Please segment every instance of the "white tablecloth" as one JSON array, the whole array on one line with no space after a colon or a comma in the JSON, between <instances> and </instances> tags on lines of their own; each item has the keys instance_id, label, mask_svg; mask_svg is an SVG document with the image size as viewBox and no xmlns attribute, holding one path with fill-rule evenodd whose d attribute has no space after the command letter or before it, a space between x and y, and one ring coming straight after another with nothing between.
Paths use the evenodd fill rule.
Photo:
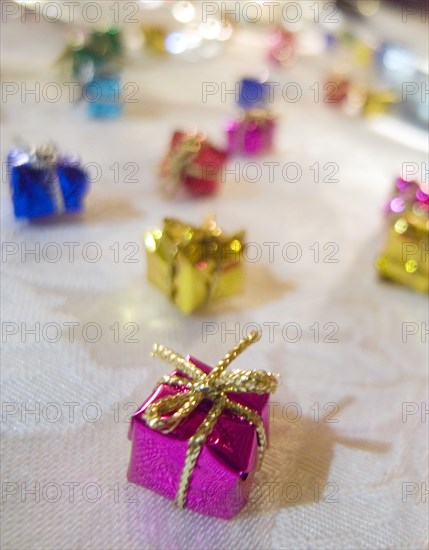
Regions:
<instances>
[{"instance_id":1,"label":"white tablecloth","mask_svg":"<svg viewBox=\"0 0 429 550\"><path fill-rule=\"evenodd\" d=\"M100 177L93 184L82 219L60 223L31 224L14 220L3 169L2 196L2 309L3 331L2 383L3 419L2 484L2 545L4 549L43 548L214 548L426 548L427 539L427 417L423 413L427 398L427 297L379 281L372 265L384 239L382 207L403 162L424 163L425 133L388 117L371 121L350 118L323 104L316 104L308 87L324 74L318 60L304 58L295 68L270 75L283 84L298 81L304 90L303 98L293 105L278 97L273 107L280 116L276 152L252 167L239 159L228 166L239 174L228 174L220 195L211 199L163 201L158 192L156 170L174 129L198 124L219 146L224 142L223 123L236 110L229 95L225 104L219 94L202 103L202 82L214 82L231 88L245 73L257 75L265 68L264 50L255 28L242 29L222 55L205 63L133 57L123 79L138 84L137 103L128 103L123 117L113 122L88 120L80 107L71 105L65 94L57 102L12 94L2 104L2 160L17 135L36 145L51 138L65 151L77 151ZM262 340L236 362L236 367L268 369L280 373L283 383L274 398L270 446L250 503L236 519L227 522L179 510L158 495L128 485L126 475L130 446L127 436L129 415L169 367L149 357L151 344L156 341L213 363L231 348L248 322L262 327ZM184 318L160 293L146 282L142 238L145 229L158 226L164 216L174 216L197 224L211 211L226 230L245 228L253 249L246 262L247 280L245 293L198 315ZM19 91L58 80L53 63L69 31L60 24L24 24L15 19L2 27L3 81L18 82ZM279 171L271 182L268 167L261 162L298 163L303 175L294 183L284 181ZM321 180L328 175L325 163L338 164L337 182L314 182L315 162L321 166ZM283 258L281 251L289 242L289 259L297 249L303 255L294 263ZM404 342L403 329L416 333ZM259 181L245 181L261 170ZM270 256L268 242L278 242Z\"/></svg>"}]
</instances>

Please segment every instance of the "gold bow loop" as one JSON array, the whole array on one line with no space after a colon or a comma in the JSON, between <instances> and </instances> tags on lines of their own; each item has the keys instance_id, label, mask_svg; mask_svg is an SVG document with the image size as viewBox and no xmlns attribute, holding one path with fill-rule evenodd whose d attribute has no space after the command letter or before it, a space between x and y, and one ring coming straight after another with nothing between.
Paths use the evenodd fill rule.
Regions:
<instances>
[{"instance_id":1,"label":"gold bow loop","mask_svg":"<svg viewBox=\"0 0 429 550\"><path fill-rule=\"evenodd\" d=\"M186 495L192 473L203 445L219 417L225 408L254 424L257 434L260 466L264 456L266 445L266 435L261 417L252 409L229 399L226 394L230 392L244 393L248 392L260 394L272 393L277 389L278 379L274 374L260 370L255 371L235 369L229 372L224 371L232 361L250 345L258 340L260 336L258 332L251 332L225 356L208 375L189 361L164 346L155 344L152 353L153 357L159 357L173 366L184 375L165 375L158 384L166 384L180 388L180 393L162 398L150 404L143 413L143 417L149 427L163 433L168 433L173 430L196 409L203 399L208 399L213 402L209 413L189 441L185 462L175 502L181 507L185 507Z\"/></svg>"}]
</instances>

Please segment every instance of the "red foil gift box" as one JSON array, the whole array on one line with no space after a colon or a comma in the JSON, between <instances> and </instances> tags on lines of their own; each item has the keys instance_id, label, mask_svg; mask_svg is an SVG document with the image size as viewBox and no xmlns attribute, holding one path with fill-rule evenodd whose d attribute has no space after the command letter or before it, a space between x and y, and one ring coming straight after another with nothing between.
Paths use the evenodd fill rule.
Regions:
<instances>
[{"instance_id":1,"label":"red foil gift box","mask_svg":"<svg viewBox=\"0 0 429 550\"><path fill-rule=\"evenodd\" d=\"M150 408L168 398L184 398L188 395L185 386L161 382L152 394L133 415L129 433L132 444L131 456L128 472L128 480L158 493L184 507L206 515L229 519L239 513L247 501L260 456L260 431L255 420L259 419L265 438L268 434L269 414L269 392L274 391L277 382L273 374L262 371L231 371L227 374L234 376L238 373L255 373L259 376L268 377L267 391L257 393L245 391L227 392L227 398L236 406L250 411L255 418L252 422L227 406L220 411L210 431L202 444L187 485L182 503L178 502L184 474L188 466L189 443L193 436L198 433L211 416L214 406L212 398L203 397L192 411L171 429L164 432L150 426L146 415ZM213 369L189 355L184 361L190 361L207 381ZM183 383L190 379L180 369L176 369L172 374L163 378L177 381L181 379Z\"/></svg>"},{"instance_id":2,"label":"red foil gift box","mask_svg":"<svg viewBox=\"0 0 429 550\"><path fill-rule=\"evenodd\" d=\"M325 93L323 102L327 103L331 103L339 105L345 103L348 97L350 90L351 82L347 77L340 74L333 74L328 76L326 80L323 88Z\"/></svg>"},{"instance_id":3,"label":"red foil gift box","mask_svg":"<svg viewBox=\"0 0 429 550\"><path fill-rule=\"evenodd\" d=\"M203 133L176 131L172 137L169 150L161 166L162 188L167 195L175 195L181 187L192 196L200 196L211 195L217 191L223 167L226 161L227 153L213 146Z\"/></svg>"}]
</instances>

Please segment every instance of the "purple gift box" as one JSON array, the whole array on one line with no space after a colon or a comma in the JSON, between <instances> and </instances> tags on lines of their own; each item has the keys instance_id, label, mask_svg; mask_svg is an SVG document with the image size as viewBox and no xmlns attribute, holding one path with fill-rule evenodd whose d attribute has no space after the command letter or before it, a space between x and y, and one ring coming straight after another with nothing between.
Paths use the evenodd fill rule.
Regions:
<instances>
[{"instance_id":1,"label":"purple gift box","mask_svg":"<svg viewBox=\"0 0 429 550\"><path fill-rule=\"evenodd\" d=\"M229 122L226 128L228 139L228 150L229 154L239 154L249 156L257 156L265 154L271 151L273 147L274 135L276 127L276 121L271 115L264 111L248 111L240 119Z\"/></svg>"},{"instance_id":2,"label":"purple gift box","mask_svg":"<svg viewBox=\"0 0 429 550\"><path fill-rule=\"evenodd\" d=\"M255 426L245 418L236 414L225 408L217 419L216 424L204 443L191 478L186 497L186 507L200 513L225 519L229 519L238 514L247 502L258 461L258 440ZM178 387L161 383L152 394L133 415L129 432L129 438L132 442L131 457L128 472L128 480L158 493L171 500L175 500L184 464L189 441L208 414L212 404L208 399L203 399L194 411L169 433L163 433L149 427L143 417L144 410L154 402L164 397L177 394L184 390ZM269 394L243 393L229 392L228 398L253 410L260 416L267 435L269 422ZM188 360L206 374L210 373L211 367L188 355ZM183 372L175 370L171 375L179 374L183 377Z\"/></svg>"}]
</instances>

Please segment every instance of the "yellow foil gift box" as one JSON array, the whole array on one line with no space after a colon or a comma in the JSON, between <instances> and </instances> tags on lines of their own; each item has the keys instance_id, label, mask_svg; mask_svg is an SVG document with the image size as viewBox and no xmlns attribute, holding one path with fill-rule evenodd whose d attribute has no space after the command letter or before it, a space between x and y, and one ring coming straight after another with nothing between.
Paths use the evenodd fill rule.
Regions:
<instances>
[{"instance_id":1,"label":"yellow foil gift box","mask_svg":"<svg viewBox=\"0 0 429 550\"><path fill-rule=\"evenodd\" d=\"M409 182L398 177L395 187L395 192L388 204L388 219L389 227L387 240L384 252L377 260L377 267L381 276L421 292L429 292L429 196L417 182Z\"/></svg>"},{"instance_id":2,"label":"yellow foil gift box","mask_svg":"<svg viewBox=\"0 0 429 550\"><path fill-rule=\"evenodd\" d=\"M146 234L145 243L147 258L147 279L162 291L185 314L191 313L212 301L241 292L244 282L244 268L243 263L244 231L231 235L225 235L213 219L208 220L199 228L172 218L165 218L163 224L163 228L150 231Z\"/></svg>"}]
</instances>

